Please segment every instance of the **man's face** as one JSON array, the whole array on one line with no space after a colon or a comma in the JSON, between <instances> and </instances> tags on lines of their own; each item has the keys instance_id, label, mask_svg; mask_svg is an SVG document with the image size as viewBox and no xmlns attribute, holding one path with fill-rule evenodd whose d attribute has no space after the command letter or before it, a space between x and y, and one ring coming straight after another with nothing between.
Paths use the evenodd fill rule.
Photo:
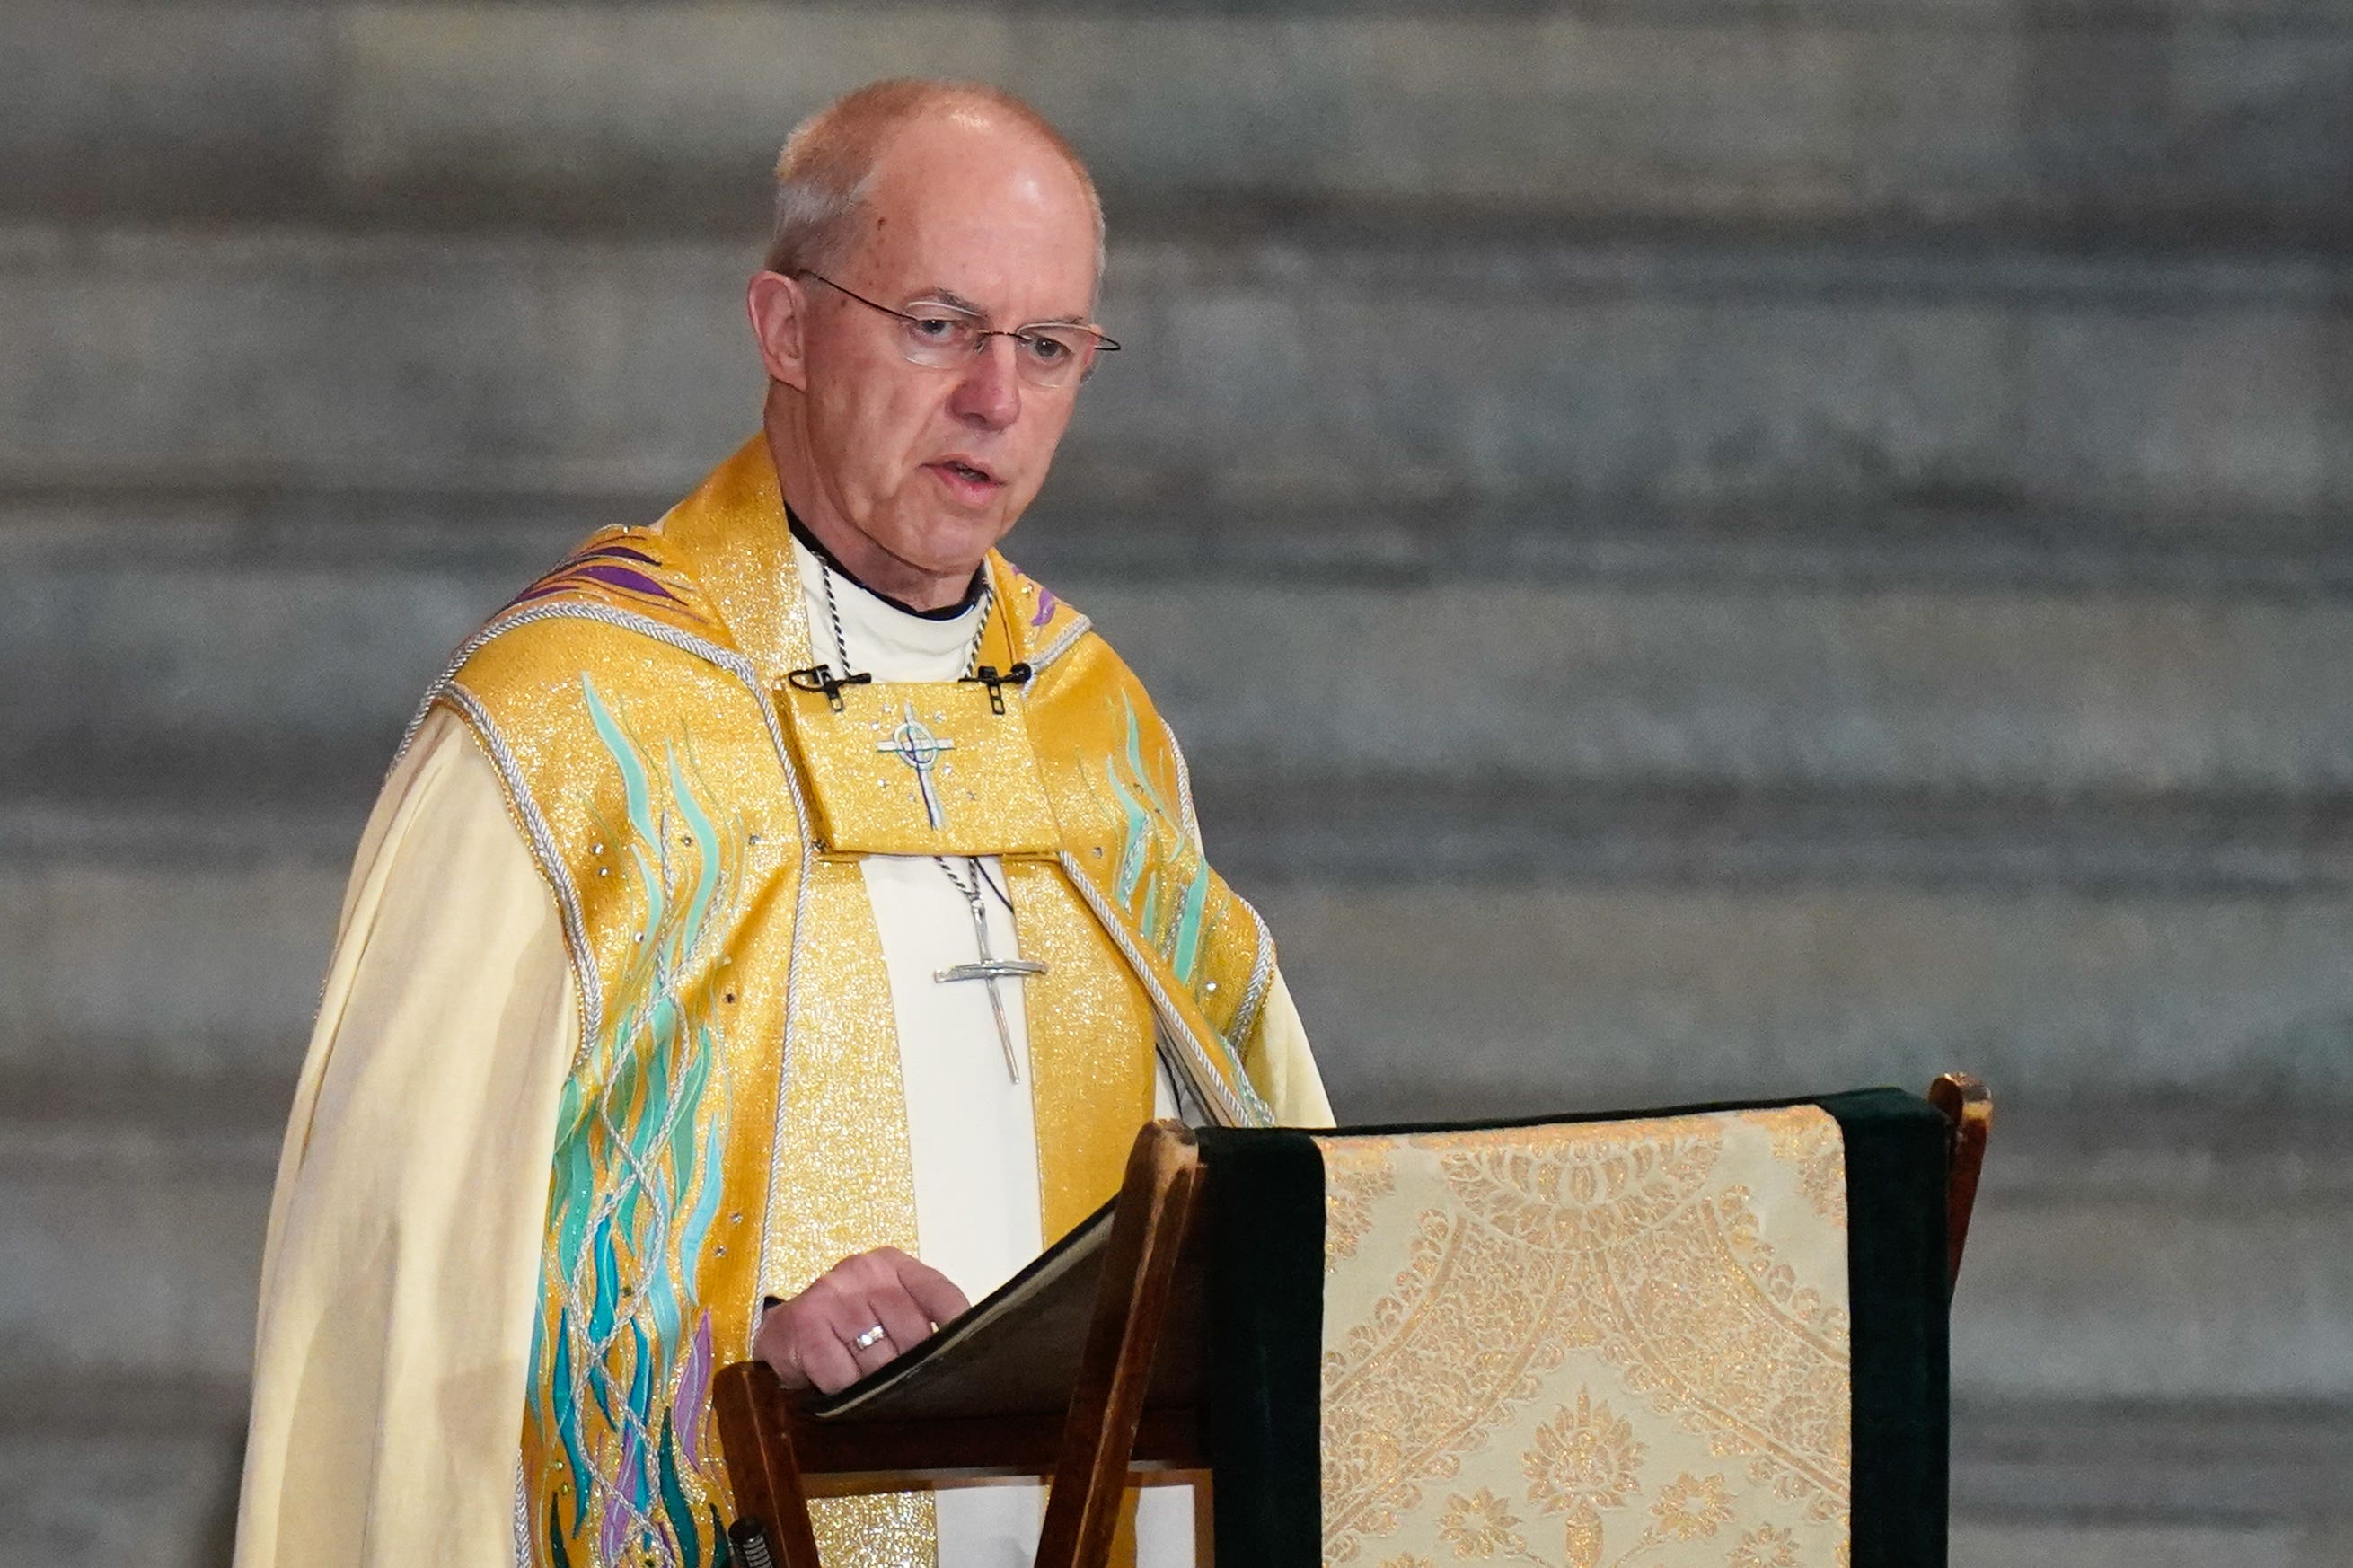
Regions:
<instances>
[{"instance_id":1,"label":"man's face","mask_svg":"<svg viewBox=\"0 0 2353 1568\"><path fill-rule=\"evenodd\" d=\"M927 574L966 572L1008 531L1039 491L1072 410L1077 385L1040 389L1021 380L1011 340L991 337L972 359L946 369L913 363L903 354L904 324L811 279L801 279L808 459L829 510L892 556ZM1068 163L1028 133L944 116L902 130L882 154L860 219L861 243L829 278L869 300L920 316L919 304L957 305L1000 329L1059 321L1087 321L1095 285L1096 240L1092 212Z\"/></svg>"}]
</instances>

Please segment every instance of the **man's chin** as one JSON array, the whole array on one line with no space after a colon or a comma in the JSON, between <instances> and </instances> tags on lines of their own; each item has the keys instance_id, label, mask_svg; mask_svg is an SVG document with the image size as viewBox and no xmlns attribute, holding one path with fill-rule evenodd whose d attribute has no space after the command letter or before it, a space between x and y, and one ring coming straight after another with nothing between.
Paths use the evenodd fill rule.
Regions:
<instances>
[{"instance_id":1,"label":"man's chin","mask_svg":"<svg viewBox=\"0 0 2353 1568\"><path fill-rule=\"evenodd\" d=\"M1011 520L994 516L976 518L967 515L932 516L900 532L896 539L882 541L884 547L908 565L933 576L944 576L972 572L1011 527Z\"/></svg>"}]
</instances>

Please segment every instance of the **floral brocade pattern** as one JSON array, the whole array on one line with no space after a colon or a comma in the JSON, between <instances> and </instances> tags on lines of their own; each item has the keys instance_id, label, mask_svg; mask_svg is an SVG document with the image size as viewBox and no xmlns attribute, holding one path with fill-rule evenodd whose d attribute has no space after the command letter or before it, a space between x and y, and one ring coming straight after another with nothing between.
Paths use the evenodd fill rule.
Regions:
<instances>
[{"instance_id":1,"label":"floral brocade pattern","mask_svg":"<svg viewBox=\"0 0 2353 1568\"><path fill-rule=\"evenodd\" d=\"M1373 1205L1394 1190L1392 1162L1386 1142L1377 1140L1325 1141L1323 1144L1326 1194L1325 1258L1324 1272L1328 1275L1353 1256L1373 1221Z\"/></svg>"},{"instance_id":2,"label":"floral brocade pattern","mask_svg":"<svg viewBox=\"0 0 2353 1568\"><path fill-rule=\"evenodd\" d=\"M1847 1215L1842 1140L1835 1121L1826 1116L1819 1120L1791 1121L1775 1126L1772 1149L1776 1159L1797 1167L1805 1198L1823 1219L1843 1228Z\"/></svg>"},{"instance_id":3,"label":"floral brocade pattern","mask_svg":"<svg viewBox=\"0 0 2353 1568\"><path fill-rule=\"evenodd\" d=\"M1324 1561L1378 1568L1493 1562L1611 1568L1694 1564L1766 1568L1844 1560L1852 1457L1842 1144L1835 1121L1811 1106L1630 1121L1319 1140L1326 1167L1326 1274L1322 1394Z\"/></svg>"}]
</instances>

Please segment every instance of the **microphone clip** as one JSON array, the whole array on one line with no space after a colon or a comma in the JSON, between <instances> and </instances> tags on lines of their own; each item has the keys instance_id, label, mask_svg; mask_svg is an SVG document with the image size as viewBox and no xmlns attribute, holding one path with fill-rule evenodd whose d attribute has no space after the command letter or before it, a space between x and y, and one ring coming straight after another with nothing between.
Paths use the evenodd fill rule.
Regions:
<instances>
[{"instance_id":1,"label":"microphone clip","mask_svg":"<svg viewBox=\"0 0 2353 1568\"><path fill-rule=\"evenodd\" d=\"M986 686L992 713L1002 716L1006 711L1002 689L1007 684L1023 688L1032 678L1035 671L1026 661L1017 663L1001 674L993 665L979 665L973 675L961 678L961 682L977 682Z\"/></svg>"},{"instance_id":2,"label":"microphone clip","mask_svg":"<svg viewBox=\"0 0 2353 1568\"><path fill-rule=\"evenodd\" d=\"M867 672L835 676L829 665L820 664L786 672L786 681L794 689L823 693L834 711L840 712L845 709L839 694L843 687L871 683L872 676Z\"/></svg>"}]
</instances>

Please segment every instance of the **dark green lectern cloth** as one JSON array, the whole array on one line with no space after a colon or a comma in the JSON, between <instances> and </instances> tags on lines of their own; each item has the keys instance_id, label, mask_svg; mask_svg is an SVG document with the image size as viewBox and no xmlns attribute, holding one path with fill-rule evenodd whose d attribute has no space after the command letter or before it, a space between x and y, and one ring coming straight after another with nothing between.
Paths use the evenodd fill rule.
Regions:
<instances>
[{"instance_id":1,"label":"dark green lectern cloth","mask_svg":"<svg viewBox=\"0 0 2353 1568\"><path fill-rule=\"evenodd\" d=\"M1204 1130L1208 1384L1219 1560L1260 1568L1514 1559L1587 1568L1694 1562L1748 1568L1936 1568L1946 1561L1948 1386L1944 1193L1951 1135L1933 1106L1901 1090L1875 1089L1814 1099L1479 1125L1296 1131Z\"/></svg>"}]
</instances>

